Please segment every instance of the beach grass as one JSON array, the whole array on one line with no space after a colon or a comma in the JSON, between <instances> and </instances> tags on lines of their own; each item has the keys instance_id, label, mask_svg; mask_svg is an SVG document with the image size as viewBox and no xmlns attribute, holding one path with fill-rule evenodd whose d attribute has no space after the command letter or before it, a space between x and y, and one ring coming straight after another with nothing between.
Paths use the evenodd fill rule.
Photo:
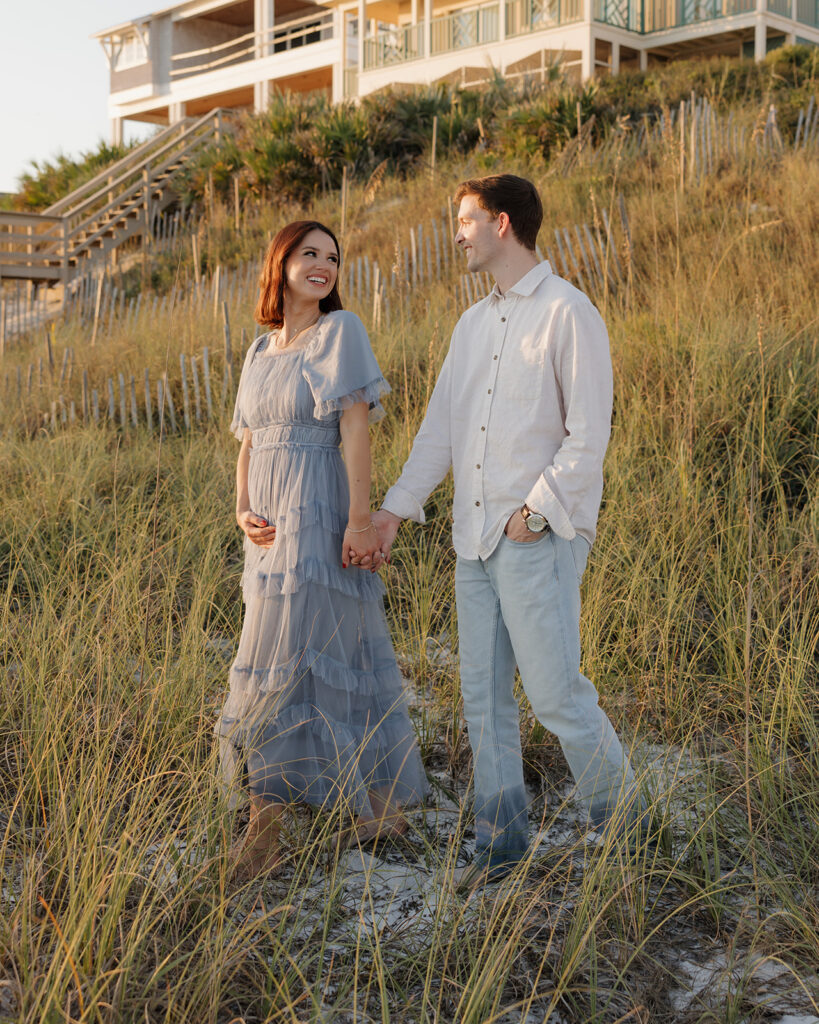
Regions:
<instances>
[{"instance_id":1,"label":"beach grass","mask_svg":"<svg viewBox=\"0 0 819 1024\"><path fill-rule=\"evenodd\" d=\"M813 154L757 151L681 188L677 143L669 136L643 156L536 171L546 206L545 246L552 227L594 221L625 197L632 243L618 242L623 284L595 297L610 329L615 381L615 411L598 535L583 585L583 668L627 743L665 837L655 847L585 831L557 742L522 708L523 750L532 799L533 851L511 877L466 899L453 890L452 872L474 849L469 800L470 753L459 699L448 480L427 504L428 524L403 526L386 577L388 614L432 788L429 806L410 812L411 835L400 850L341 853L331 840L345 809L294 810L285 825L286 864L280 876L239 887L228 878L226 849L244 820L218 787L213 731L241 624L241 549L233 515L236 443L227 430L232 395L217 395L213 419L191 431L164 435L91 422L48 431L35 426L58 387L48 379L17 397L14 371L44 353L41 334L10 344L1 369L10 375L0 413L3 513L0 534L0 1020L33 1022L405 1021L410 1022L740 1022L819 1013L819 740L816 714L819 617L819 390L816 300L819 167ZM373 429L373 502L398 477L458 316L452 293L459 269L393 296L389 319L371 330L375 351L393 387L385 419ZM77 367L62 391L79 402L81 369L98 388L116 371L159 373L222 341L220 313L182 301L87 344L89 325L75 320L55 328L56 357L72 346ZM482 168L467 157L405 181L384 180L371 200L354 187L346 250L391 264L406 226L439 217L456 182ZM257 257L267 235L294 210L260 210L233 241L237 255ZM218 206L204 236L218 263L229 245L231 210ZM337 196L318 197L309 212L338 226ZM233 329L252 326L252 306L229 307ZM181 282L189 267L187 249L167 265Z\"/></svg>"}]
</instances>

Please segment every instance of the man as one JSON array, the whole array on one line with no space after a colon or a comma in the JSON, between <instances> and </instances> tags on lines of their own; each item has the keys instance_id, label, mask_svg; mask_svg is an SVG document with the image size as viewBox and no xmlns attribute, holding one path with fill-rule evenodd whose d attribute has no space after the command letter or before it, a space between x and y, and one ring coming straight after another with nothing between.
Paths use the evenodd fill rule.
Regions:
<instances>
[{"instance_id":1,"label":"man","mask_svg":"<svg viewBox=\"0 0 819 1024\"><path fill-rule=\"evenodd\" d=\"M528 846L527 799L523 780L518 707L512 691L516 664L533 711L541 723L558 736L593 825L636 818L640 810L633 773L591 682L580 673L579 584L594 537L603 481L602 466L610 431L612 375L606 327L590 300L536 258L536 239L543 215L540 197L531 181L505 174L467 180L457 190L459 228L455 241L465 253L468 271L488 271L495 280L494 290L460 317L427 411L401 475L374 517L386 556L403 518L424 522L423 503L452 466L455 480L453 540L457 556L456 581L462 695L473 753L477 854L469 873L474 884L505 874Z\"/></svg>"}]
</instances>

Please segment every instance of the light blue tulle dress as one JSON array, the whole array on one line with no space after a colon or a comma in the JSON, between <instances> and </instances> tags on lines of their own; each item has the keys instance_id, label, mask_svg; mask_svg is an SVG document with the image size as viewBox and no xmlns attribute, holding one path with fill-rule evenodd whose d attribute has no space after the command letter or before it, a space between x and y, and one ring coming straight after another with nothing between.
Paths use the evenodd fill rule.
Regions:
<instances>
[{"instance_id":1,"label":"light blue tulle dress","mask_svg":"<svg viewBox=\"0 0 819 1024\"><path fill-rule=\"evenodd\" d=\"M425 793L425 777L407 709L407 698L390 639L383 607L384 584L376 574L341 565L341 546L349 505L348 481L340 450L339 413L356 402L367 401L372 420L383 414L379 399L390 390L373 355L363 323L352 313L339 311L324 315L298 349L275 350L273 334L256 339L247 354L239 385L232 429L240 440L246 427L252 431L248 484L251 509L278 527L274 547L265 550L244 539L245 563L242 584L246 611L237 655L229 674L230 691L216 727L223 780L235 795L240 787L278 803L304 802L329 809L340 799L352 814L371 814L370 790L403 806L418 801Z\"/></svg>"}]
</instances>

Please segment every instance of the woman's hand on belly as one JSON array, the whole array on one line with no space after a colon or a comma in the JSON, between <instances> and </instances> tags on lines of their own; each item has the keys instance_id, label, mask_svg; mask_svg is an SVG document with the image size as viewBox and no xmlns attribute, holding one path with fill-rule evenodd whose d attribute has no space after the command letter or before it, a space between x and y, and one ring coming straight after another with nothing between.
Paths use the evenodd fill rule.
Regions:
<instances>
[{"instance_id":1,"label":"woman's hand on belly","mask_svg":"<svg viewBox=\"0 0 819 1024\"><path fill-rule=\"evenodd\" d=\"M264 518L249 510L245 510L237 513L237 522L239 526L251 542L263 548L271 548L275 543L276 525L269 525Z\"/></svg>"}]
</instances>

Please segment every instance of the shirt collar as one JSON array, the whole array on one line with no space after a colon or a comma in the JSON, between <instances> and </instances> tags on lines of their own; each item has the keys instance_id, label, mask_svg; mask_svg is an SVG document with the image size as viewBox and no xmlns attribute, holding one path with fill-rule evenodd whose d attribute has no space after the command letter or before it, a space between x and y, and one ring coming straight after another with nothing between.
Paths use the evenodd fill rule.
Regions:
<instances>
[{"instance_id":1,"label":"shirt collar","mask_svg":"<svg viewBox=\"0 0 819 1024\"><path fill-rule=\"evenodd\" d=\"M508 289L506 295L501 295L496 282L490 294L491 298L495 301L499 301L510 295L516 295L526 297L530 296L540 284L544 280L553 272L547 259L539 263Z\"/></svg>"}]
</instances>

